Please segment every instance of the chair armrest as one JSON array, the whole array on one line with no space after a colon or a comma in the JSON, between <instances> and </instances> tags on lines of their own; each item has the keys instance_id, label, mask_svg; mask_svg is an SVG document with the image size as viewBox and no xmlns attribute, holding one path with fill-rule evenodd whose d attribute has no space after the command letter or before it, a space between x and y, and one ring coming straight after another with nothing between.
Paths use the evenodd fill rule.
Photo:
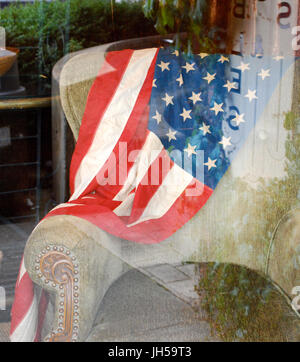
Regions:
<instances>
[{"instance_id":1,"label":"chair armrest","mask_svg":"<svg viewBox=\"0 0 300 362\"><path fill-rule=\"evenodd\" d=\"M53 306L54 311L43 327L42 338L51 341L84 341L90 332L100 303L110 285L125 271L123 263L118 257L102 246L97 240L90 236L87 228L95 228L95 226L86 221L70 216L54 216L44 220L35 228L26 245L24 257L25 266L32 281L46 291L52 298L54 306L48 305L49 314ZM98 234L104 232L97 228Z\"/></svg>"}]
</instances>

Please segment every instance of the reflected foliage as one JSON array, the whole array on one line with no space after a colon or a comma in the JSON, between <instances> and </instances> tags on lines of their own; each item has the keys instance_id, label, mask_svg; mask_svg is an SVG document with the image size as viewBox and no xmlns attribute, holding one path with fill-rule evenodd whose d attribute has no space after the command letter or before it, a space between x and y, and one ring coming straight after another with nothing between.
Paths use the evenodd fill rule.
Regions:
<instances>
[{"instance_id":1,"label":"reflected foliage","mask_svg":"<svg viewBox=\"0 0 300 362\"><path fill-rule=\"evenodd\" d=\"M202 295L201 304L205 311L213 333L217 334L218 337L225 341L254 342L275 342L279 341L283 342L300 340L300 321L281 294L264 278L253 271L241 266L226 264L210 263L202 267L200 284L197 289L200 295Z\"/></svg>"},{"instance_id":2,"label":"reflected foliage","mask_svg":"<svg viewBox=\"0 0 300 362\"><path fill-rule=\"evenodd\" d=\"M197 52L199 47L204 51L212 52L220 47L220 43L223 39L225 34L226 25L229 8L225 2L210 0L145 0L144 12L147 18L155 22L155 27L160 34L174 33L178 34L183 33L187 33L187 40L177 38L177 47L182 47L189 52Z\"/></svg>"},{"instance_id":3,"label":"reflected foliage","mask_svg":"<svg viewBox=\"0 0 300 362\"><path fill-rule=\"evenodd\" d=\"M221 338L227 341L273 341L300 340L299 321L283 298L266 279L243 267L226 264L210 263L202 271L197 289L201 297L201 305L207 313L209 322ZM244 216L248 225L252 225L256 230L252 233L250 228L248 233L249 237L256 234L261 239L257 241L265 248L265 256L274 230L279 220L289 211L299 207L300 203L300 119L292 112L288 112L285 117L284 126L288 132L285 146L286 152L285 178L281 179L275 178L269 181L261 179L259 188L250 190L246 182L239 179L231 180L231 188L239 195L239 210L245 212ZM237 225L232 232L238 234L243 225ZM237 241L245 245L245 234L240 233L242 239ZM246 207L250 201L255 207ZM230 238L231 234L223 233ZM288 333L292 329L292 336Z\"/></svg>"},{"instance_id":4,"label":"reflected foliage","mask_svg":"<svg viewBox=\"0 0 300 362\"><path fill-rule=\"evenodd\" d=\"M21 49L19 57L19 68L23 83L27 88L36 86L38 80L43 83L43 88L50 90L51 72L54 65L64 54L85 48L108 43L113 41L156 34L153 22L146 19L143 13L141 2L134 2L122 1L114 4L112 17L111 0L77 0L57 1L37 1L32 4L12 4L2 9L0 13L0 25L6 29L7 39L7 45L17 47Z\"/></svg>"}]
</instances>

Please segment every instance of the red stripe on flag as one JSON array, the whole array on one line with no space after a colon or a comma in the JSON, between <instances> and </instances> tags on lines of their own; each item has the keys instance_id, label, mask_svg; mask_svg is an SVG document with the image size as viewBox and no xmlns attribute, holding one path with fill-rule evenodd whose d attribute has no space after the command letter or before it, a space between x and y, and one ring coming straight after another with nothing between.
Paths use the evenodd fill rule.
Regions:
<instances>
[{"instance_id":1,"label":"red stripe on flag","mask_svg":"<svg viewBox=\"0 0 300 362\"><path fill-rule=\"evenodd\" d=\"M133 223L138 220L143 213L147 205L153 196L161 185L167 174L173 166L174 164L165 149L163 149L158 156L154 161L149 168L147 173L142 180L136 189L134 201L131 214L128 222L129 224Z\"/></svg>"},{"instance_id":2,"label":"red stripe on flag","mask_svg":"<svg viewBox=\"0 0 300 362\"><path fill-rule=\"evenodd\" d=\"M128 174L138 156L138 151L141 150L144 144L149 133L147 128L148 124L149 111L149 107L145 106L144 114L140 117L135 135L132 138L129 143L122 141L124 142L120 145L121 140L116 146L113 152L116 158L115 171L115 176L116 184L99 185L99 182L105 178L107 178L107 173L110 167L109 161L105 164L96 177L97 181L95 185L96 192L103 196L113 199L119 192L122 188L128 176ZM129 159L129 154L130 156L130 162ZM122 170L120 173L120 168Z\"/></svg>"},{"instance_id":3,"label":"red stripe on flag","mask_svg":"<svg viewBox=\"0 0 300 362\"><path fill-rule=\"evenodd\" d=\"M32 304L34 296L34 288L33 283L30 278L27 272L23 276L21 280L17 282L15 290L15 295L14 302L12 308L11 315L12 317L10 331L10 335L12 335L18 326L23 320Z\"/></svg>"},{"instance_id":4,"label":"red stripe on flag","mask_svg":"<svg viewBox=\"0 0 300 362\"><path fill-rule=\"evenodd\" d=\"M193 179L186 190L190 187L193 188L198 184L198 189L203 189L201 196L187 196L185 191L180 195L169 210L161 218L145 221L131 227L128 227L125 221L129 218L123 218L118 216L105 206L97 205L76 206L57 209L50 212L48 216L63 215L71 215L83 218L109 233L121 238L131 241L147 244L157 243L162 241L169 237L179 229L197 213L205 204L214 191L197 180Z\"/></svg>"}]
</instances>

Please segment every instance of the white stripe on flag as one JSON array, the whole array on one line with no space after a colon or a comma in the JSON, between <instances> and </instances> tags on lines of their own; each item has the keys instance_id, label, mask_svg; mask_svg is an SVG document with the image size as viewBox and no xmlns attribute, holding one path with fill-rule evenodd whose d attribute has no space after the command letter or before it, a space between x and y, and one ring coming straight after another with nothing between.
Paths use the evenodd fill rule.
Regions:
<instances>
[{"instance_id":1,"label":"white stripe on flag","mask_svg":"<svg viewBox=\"0 0 300 362\"><path fill-rule=\"evenodd\" d=\"M61 204L60 204L52 209L51 211L57 210L57 209L70 207L79 206L85 206L82 204L66 203L63 203Z\"/></svg>"},{"instance_id":2,"label":"white stripe on flag","mask_svg":"<svg viewBox=\"0 0 300 362\"><path fill-rule=\"evenodd\" d=\"M129 227L133 226L142 222L152 219L156 219L161 217L171 208L174 203L178 198L184 191L191 182L193 180L193 176L188 173L180 167L175 164L174 165L166 176L161 185L153 196L149 202L140 218L135 222L127 226Z\"/></svg>"},{"instance_id":3,"label":"white stripe on flag","mask_svg":"<svg viewBox=\"0 0 300 362\"><path fill-rule=\"evenodd\" d=\"M132 193L127 196L127 197L118 207L114 209L114 213L118 216L130 216L131 214L133 204L135 196L135 193Z\"/></svg>"},{"instance_id":4,"label":"white stripe on flag","mask_svg":"<svg viewBox=\"0 0 300 362\"><path fill-rule=\"evenodd\" d=\"M38 304L39 306L38 299L35 292L34 296L31 304L30 307L22 321L20 322L12 334L11 333L10 340L13 342L33 342L35 338L37 329L38 321Z\"/></svg>"},{"instance_id":5,"label":"white stripe on flag","mask_svg":"<svg viewBox=\"0 0 300 362\"><path fill-rule=\"evenodd\" d=\"M18 284L20 284L21 281L26 272L27 272L25 266L24 259L23 257L22 261L19 274L18 280Z\"/></svg>"},{"instance_id":6,"label":"white stripe on flag","mask_svg":"<svg viewBox=\"0 0 300 362\"><path fill-rule=\"evenodd\" d=\"M156 47L150 49L138 50L133 53L125 72L117 89L110 103L105 112L96 132L91 146L88 152L82 161L75 177L75 190L69 201L77 199L90 183L104 165L115 147L125 128L145 80L149 68L157 51Z\"/></svg>"},{"instance_id":7,"label":"white stripe on flag","mask_svg":"<svg viewBox=\"0 0 300 362\"><path fill-rule=\"evenodd\" d=\"M119 192L114 198L115 201L122 201L126 200L128 196L133 189L138 186L148 170L153 160L162 150L163 146L159 138L153 133L150 131L143 146L134 162L135 162L129 171L128 176L122 188ZM129 156L129 162L130 160L130 154Z\"/></svg>"}]
</instances>

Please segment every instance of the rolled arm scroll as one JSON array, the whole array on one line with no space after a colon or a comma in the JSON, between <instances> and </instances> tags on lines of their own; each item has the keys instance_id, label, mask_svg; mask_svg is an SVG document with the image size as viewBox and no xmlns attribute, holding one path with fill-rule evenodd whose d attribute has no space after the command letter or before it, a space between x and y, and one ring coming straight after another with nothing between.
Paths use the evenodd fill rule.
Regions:
<instances>
[{"instance_id":1,"label":"rolled arm scroll","mask_svg":"<svg viewBox=\"0 0 300 362\"><path fill-rule=\"evenodd\" d=\"M49 334L45 339L46 341L57 342L67 342L76 341L78 337L79 309L79 267L76 263L76 257L71 254L71 252L64 247L52 246L47 246L45 250L43 250L36 261L36 270L40 271L39 276L42 280L44 284L57 291L58 304L56 303L58 310L58 327Z\"/></svg>"}]
</instances>

